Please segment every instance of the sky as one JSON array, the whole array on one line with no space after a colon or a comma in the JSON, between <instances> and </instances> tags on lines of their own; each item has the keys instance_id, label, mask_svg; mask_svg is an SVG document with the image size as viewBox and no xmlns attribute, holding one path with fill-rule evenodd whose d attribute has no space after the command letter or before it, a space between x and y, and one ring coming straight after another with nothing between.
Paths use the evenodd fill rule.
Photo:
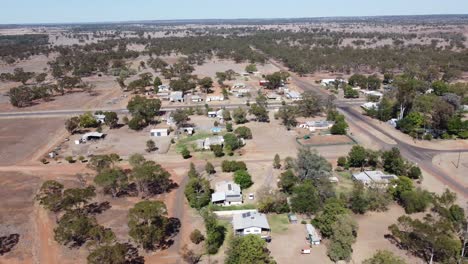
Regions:
<instances>
[{"instance_id":1,"label":"sky","mask_svg":"<svg viewBox=\"0 0 468 264\"><path fill-rule=\"evenodd\" d=\"M188 19L206 19L219 18L223 19L244 18L286 18L309 17L405 15L438 14L468 14L468 0L283 0L279 1L275 0L0 0L0 24L49 23L111 22L126 21Z\"/></svg>"}]
</instances>

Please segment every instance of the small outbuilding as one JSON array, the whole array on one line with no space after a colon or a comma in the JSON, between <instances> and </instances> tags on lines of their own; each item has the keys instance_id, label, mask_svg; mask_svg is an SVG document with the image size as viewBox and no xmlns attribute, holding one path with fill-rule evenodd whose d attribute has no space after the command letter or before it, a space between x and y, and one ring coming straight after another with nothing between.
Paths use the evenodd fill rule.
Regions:
<instances>
[{"instance_id":1,"label":"small outbuilding","mask_svg":"<svg viewBox=\"0 0 468 264\"><path fill-rule=\"evenodd\" d=\"M152 135L150 136L157 137L165 137L169 135L169 129L165 128L160 128L156 129L151 129L150 134Z\"/></svg>"},{"instance_id":2,"label":"small outbuilding","mask_svg":"<svg viewBox=\"0 0 468 264\"><path fill-rule=\"evenodd\" d=\"M291 224L296 224L298 223L298 219L296 215L291 213L289 214L288 215L288 219Z\"/></svg>"}]
</instances>

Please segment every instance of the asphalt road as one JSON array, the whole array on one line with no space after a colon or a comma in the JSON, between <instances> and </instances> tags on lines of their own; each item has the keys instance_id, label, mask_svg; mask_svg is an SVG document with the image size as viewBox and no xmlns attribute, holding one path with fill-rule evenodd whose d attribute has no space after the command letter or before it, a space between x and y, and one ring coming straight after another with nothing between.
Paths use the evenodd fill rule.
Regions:
<instances>
[{"instance_id":1,"label":"asphalt road","mask_svg":"<svg viewBox=\"0 0 468 264\"><path fill-rule=\"evenodd\" d=\"M351 104L341 101L335 101L336 106L345 116L349 122L352 122L359 127L359 122L365 123L366 125L392 139L397 144L388 144L374 135L374 131L366 129L361 129L368 137L373 139L377 143L384 149L391 149L393 146L399 148L402 155L410 161L419 165L421 169L431 174L453 190L454 190L466 197L468 197L468 189L465 184L457 180L437 167L433 165L432 160L435 155L445 153L456 153L460 152L464 153L468 152L468 149L437 150L418 147L407 143L389 133L382 127L371 122L370 117L365 116L353 109ZM291 76L296 85L305 91L315 91L316 93L325 97L330 95L322 88L308 82L295 75ZM283 70L285 68L275 62L274 64Z\"/></svg>"}]
</instances>

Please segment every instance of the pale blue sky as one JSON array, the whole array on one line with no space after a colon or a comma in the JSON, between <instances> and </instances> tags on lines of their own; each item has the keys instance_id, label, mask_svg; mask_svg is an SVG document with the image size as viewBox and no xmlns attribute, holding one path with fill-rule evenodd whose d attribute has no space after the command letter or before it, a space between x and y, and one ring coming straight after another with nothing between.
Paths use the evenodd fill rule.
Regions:
<instances>
[{"instance_id":1,"label":"pale blue sky","mask_svg":"<svg viewBox=\"0 0 468 264\"><path fill-rule=\"evenodd\" d=\"M0 24L23 23L43 23L86 22L178 19L238 18L280 18L303 17L352 16L408 15L429 14L468 14L468 0L325 0L283 0L279 1L275 0L0 0Z\"/></svg>"}]
</instances>

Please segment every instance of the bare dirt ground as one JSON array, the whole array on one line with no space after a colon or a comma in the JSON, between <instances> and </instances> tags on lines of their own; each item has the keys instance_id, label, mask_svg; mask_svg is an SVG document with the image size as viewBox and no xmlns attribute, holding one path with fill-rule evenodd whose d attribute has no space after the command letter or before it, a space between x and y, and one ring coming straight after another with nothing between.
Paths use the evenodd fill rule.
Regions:
<instances>
[{"instance_id":1,"label":"bare dirt ground","mask_svg":"<svg viewBox=\"0 0 468 264\"><path fill-rule=\"evenodd\" d=\"M0 120L0 165L10 165L17 164L26 160L32 159L39 150L45 152L48 150L43 150L43 147L56 138L58 132L63 129L64 119L58 118L52 119L22 119Z\"/></svg>"},{"instance_id":2,"label":"bare dirt ground","mask_svg":"<svg viewBox=\"0 0 468 264\"><path fill-rule=\"evenodd\" d=\"M74 141L81 138L83 134L78 134L70 136L70 141L64 142L61 146L61 150L57 153L63 157L71 156L76 157L81 156L97 155L113 153L119 154L121 157L126 158L132 154L138 153L140 154L147 155L146 148L146 142L151 139L156 143L158 150L150 154L151 157L158 159L162 154L166 153L169 147L171 139L173 135L166 137L150 137L150 130L154 127L148 127L140 131L135 131L128 128L128 125L117 129L104 129L103 132L106 135L104 139L93 141L89 141L83 144L76 145Z\"/></svg>"},{"instance_id":3,"label":"bare dirt ground","mask_svg":"<svg viewBox=\"0 0 468 264\"><path fill-rule=\"evenodd\" d=\"M268 244L268 248L271 252L271 254L278 263L296 263L300 264L311 263L319 264L326 263L333 263L326 254L326 246L324 243L312 247L310 255L300 253L301 249L308 248L310 247L306 238L306 232L305 225L300 224L300 218L298 224L286 224L285 229L287 230L280 232L276 232L272 229L272 241Z\"/></svg>"},{"instance_id":4,"label":"bare dirt ground","mask_svg":"<svg viewBox=\"0 0 468 264\"><path fill-rule=\"evenodd\" d=\"M384 212L370 212L363 215L356 215L355 218L359 227L357 238L357 242L353 246L353 253L352 257L353 263L360 263L364 260L371 257L378 250L388 250L405 259L408 263L421 264L426 263L420 259L407 254L407 251L401 250L399 249L388 240L384 238L384 235L389 233L388 226L397 222L397 218L402 215L404 215L404 210L399 206L394 204L390 206L388 211Z\"/></svg>"},{"instance_id":5,"label":"bare dirt ground","mask_svg":"<svg viewBox=\"0 0 468 264\"><path fill-rule=\"evenodd\" d=\"M309 139L300 138L299 141L302 145L307 146L311 146L330 145L331 145L352 144L352 140L348 137L345 135L311 135Z\"/></svg>"},{"instance_id":6,"label":"bare dirt ground","mask_svg":"<svg viewBox=\"0 0 468 264\"><path fill-rule=\"evenodd\" d=\"M35 104L28 107L18 108L11 105L8 98L4 94L9 88L17 86L11 83L0 83L0 91L2 94L0 97L0 111L7 112L39 111L42 110L60 110L79 109L84 110L88 109L101 108L105 109L112 108L121 108L125 106L128 100L128 98L122 91L115 81L115 78L111 76L104 76L100 77L95 76L83 78L83 81L87 82L95 86L93 94L79 91L68 93L62 96L58 95L52 98L52 100L47 102L39 101Z\"/></svg>"},{"instance_id":7,"label":"bare dirt ground","mask_svg":"<svg viewBox=\"0 0 468 264\"><path fill-rule=\"evenodd\" d=\"M452 175L461 182L468 186L468 153L444 153L446 154L441 154L434 157L432 161L434 165L440 168L444 171Z\"/></svg>"}]
</instances>

